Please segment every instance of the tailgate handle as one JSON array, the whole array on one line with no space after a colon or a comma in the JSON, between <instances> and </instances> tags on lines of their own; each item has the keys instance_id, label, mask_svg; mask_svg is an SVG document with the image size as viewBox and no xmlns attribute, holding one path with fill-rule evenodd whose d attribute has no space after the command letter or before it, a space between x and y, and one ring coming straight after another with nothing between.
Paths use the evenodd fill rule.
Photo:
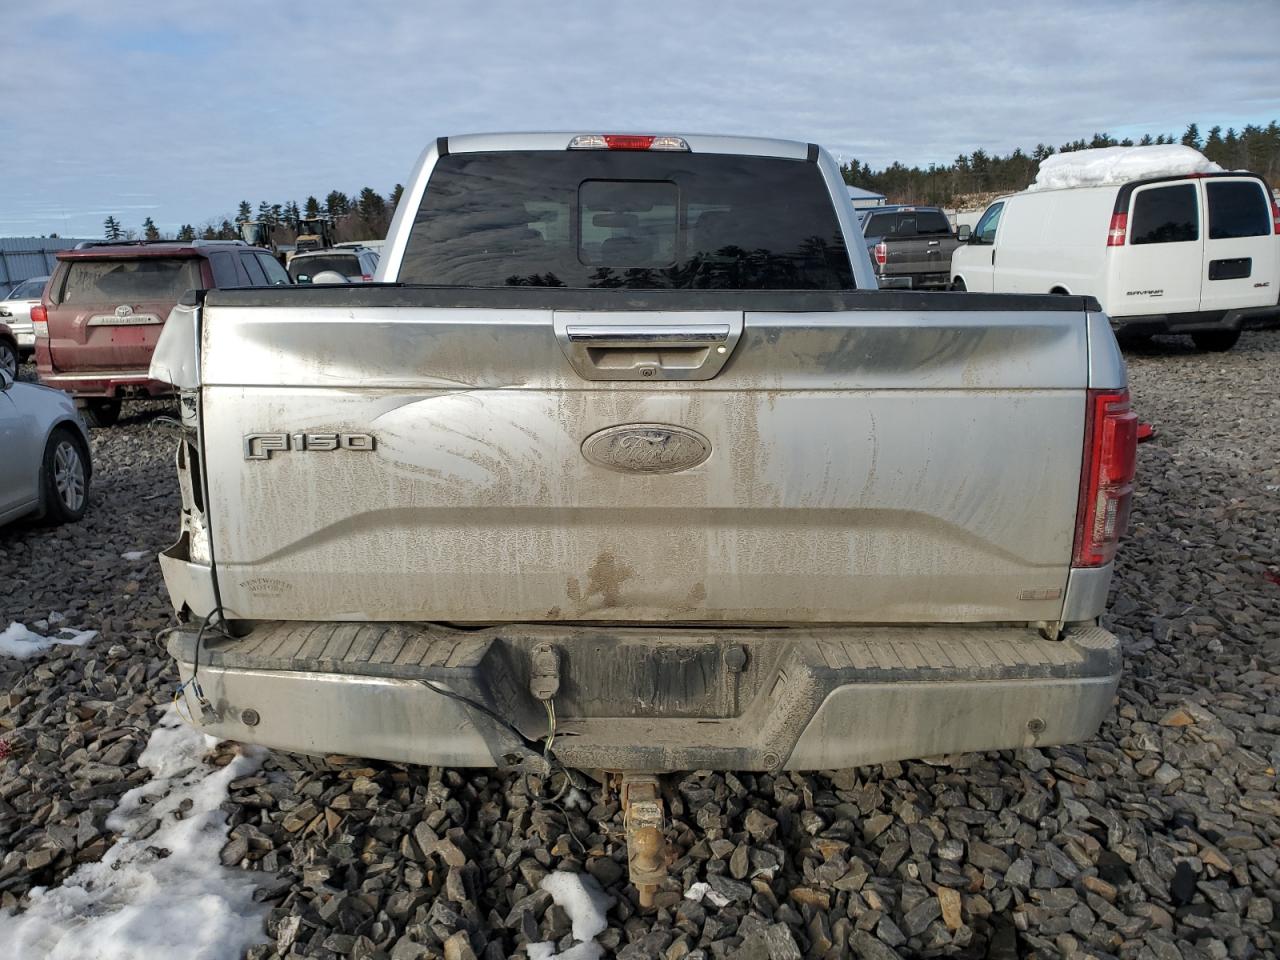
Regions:
<instances>
[{"instance_id":1,"label":"tailgate handle","mask_svg":"<svg viewBox=\"0 0 1280 960\"><path fill-rule=\"evenodd\" d=\"M604 348L616 347L620 348L640 346L690 346L724 344L729 339L730 327L726 324L703 324L705 325L674 326L570 325L565 328L569 342Z\"/></svg>"},{"instance_id":2,"label":"tailgate handle","mask_svg":"<svg viewBox=\"0 0 1280 960\"><path fill-rule=\"evenodd\" d=\"M553 312L553 330L564 354L578 376L587 381L631 380L652 382L709 380L717 375L733 353L744 331L744 314L740 311L721 310L641 311L558 311Z\"/></svg>"}]
</instances>

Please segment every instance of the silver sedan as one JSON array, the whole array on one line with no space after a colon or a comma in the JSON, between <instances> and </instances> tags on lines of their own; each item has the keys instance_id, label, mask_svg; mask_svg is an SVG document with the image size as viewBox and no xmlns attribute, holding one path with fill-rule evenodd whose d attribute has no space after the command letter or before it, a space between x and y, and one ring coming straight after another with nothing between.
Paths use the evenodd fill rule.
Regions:
<instances>
[{"instance_id":1,"label":"silver sedan","mask_svg":"<svg viewBox=\"0 0 1280 960\"><path fill-rule=\"evenodd\" d=\"M43 289L49 279L48 275L28 279L13 289L7 296L0 300L0 323L6 323L15 335L22 355L26 356L34 351L34 331L30 316L31 308L40 303Z\"/></svg>"},{"instance_id":2,"label":"silver sedan","mask_svg":"<svg viewBox=\"0 0 1280 960\"><path fill-rule=\"evenodd\" d=\"M18 382L6 371L0 370L0 473L0 525L30 514L41 514L48 522L61 523L79 520L85 513L89 500L89 486L92 472L87 431L70 396L65 393L35 384Z\"/></svg>"}]
</instances>

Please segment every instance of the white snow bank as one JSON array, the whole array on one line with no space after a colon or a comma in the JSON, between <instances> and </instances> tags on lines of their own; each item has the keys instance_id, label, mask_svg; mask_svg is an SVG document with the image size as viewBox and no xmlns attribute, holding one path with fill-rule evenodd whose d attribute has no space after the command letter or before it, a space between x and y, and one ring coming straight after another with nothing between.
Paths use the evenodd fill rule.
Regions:
<instances>
[{"instance_id":1,"label":"white snow bank","mask_svg":"<svg viewBox=\"0 0 1280 960\"><path fill-rule=\"evenodd\" d=\"M131 551L121 554L121 558L129 562L133 562L141 560L150 556L152 552L143 550L144 551Z\"/></svg>"},{"instance_id":2,"label":"white snow bank","mask_svg":"<svg viewBox=\"0 0 1280 960\"><path fill-rule=\"evenodd\" d=\"M1182 145L1154 145L1146 146L1096 148L1052 155L1041 162L1036 178L1028 187L1028 191L1120 184L1137 179L1195 173L1221 172L1222 168L1193 148Z\"/></svg>"},{"instance_id":3,"label":"white snow bank","mask_svg":"<svg viewBox=\"0 0 1280 960\"><path fill-rule=\"evenodd\" d=\"M13 657L19 659L26 659L46 651L56 645L82 646L98 634L96 630L78 631L65 628L59 631L58 635L46 637L32 631L21 623L11 622L10 626L0 633L0 655Z\"/></svg>"},{"instance_id":4,"label":"white snow bank","mask_svg":"<svg viewBox=\"0 0 1280 960\"><path fill-rule=\"evenodd\" d=\"M595 878L591 875L557 871L549 874L541 880L540 887L551 894L554 902L565 910L571 922L573 938L580 941L589 941L607 928L606 911L614 904L614 898L604 892ZM567 952L558 956L563 957L569 956ZM580 955L574 955L575 960L580 960Z\"/></svg>"},{"instance_id":5,"label":"white snow bank","mask_svg":"<svg viewBox=\"0 0 1280 960\"><path fill-rule=\"evenodd\" d=\"M202 762L203 755L216 741L187 726L171 706L152 734L139 762L155 774L151 781L126 793L106 823L123 834L98 863L83 864L57 888L33 888L29 910L19 915L0 914L0 939L5 955L30 960L169 960L238 960L249 946L267 939L262 921L268 909L252 900L255 883L251 874L224 868L218 856L226 840L225 813L219 809L231 782L258 769L263 751L243 752L221 769ZM143 839L131 838L154 817L161 827ZM188 798L193 805L176 820L173 815Z\"/></svg>"}]
</instances>

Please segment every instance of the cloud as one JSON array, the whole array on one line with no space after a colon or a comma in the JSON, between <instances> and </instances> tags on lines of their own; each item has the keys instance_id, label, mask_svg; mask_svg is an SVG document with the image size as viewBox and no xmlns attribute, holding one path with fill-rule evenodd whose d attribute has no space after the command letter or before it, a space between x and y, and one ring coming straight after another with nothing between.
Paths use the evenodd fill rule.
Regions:
<instances>
[{"instance_id":1,"label":"cloud","mask_svg":"<svg viewBox=\"0 0 1280 960\"><path fill-rule=\"evenodd\" d=\"M6 153L0 211L14 211L18 198L37 197L76 213L51 218L44 229L97 235L101 208L125 214L142 194L163 230L225 214L240 200L280 202L370 185L384 193L406 178L423 145L440 134L509 129L705 131L779 136L821 142L840 156L872 163L949 163L958 153L1058 143L1105 130L1118 135L1180 133L1186 123L1237 125L1280 117L1275 50L1280 8L1273 0L1241 0L1224 16L1208 17L1198 2L1065 4L1036 0L968 5L921 3L792 6L753 0L608 5L570 0L537 4L500 0L467 9L436 3L357 8L331 0L295 5L126 0L89 6L76 0L47 0L8 9L5 27L55 70L31 71L28 58L0 60L0 86L9 102L38 106L34 145Z\"/></svg>"}]
</instances>

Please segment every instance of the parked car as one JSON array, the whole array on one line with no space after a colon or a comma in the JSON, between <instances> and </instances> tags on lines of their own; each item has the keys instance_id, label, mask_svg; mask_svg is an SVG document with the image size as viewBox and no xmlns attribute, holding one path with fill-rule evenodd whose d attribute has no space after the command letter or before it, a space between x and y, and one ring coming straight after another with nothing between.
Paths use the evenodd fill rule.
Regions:
<instances>
[{"instance_id":1,"label":"parked car","mask_svg":"<svg viewBox=\"0 0 1280 960\"><path fill-rule=\"evenodd\" d=\"M8 374L16 380L20 360L20 347L16 336L7 324L0 322L0 370Z\"/></svg>"},{"instance_id":2,"label":"parked car","mask_svg":"<svg viewBox=\"0 0 1280 960\"><path fill-rule=\"evenodd\" d=\"M866 246L872 258L879 286L883 288L945 288L950 280L950 265L952 254L959 243L944 212L938 207L907 205L888 205L858 211Z\"/></svg>"},{"instance_id":3,"label":"parked car","mask_svg":"<svg viewBox=\"0 0 1280 960\"><path fill-rule=\"evenodd\" d=\"M22 357L29 356L34 350L34 334L30 317L31 308L39 304L44 287L48 280L48 276L30 278L17 285L0 303L0 322L8 325L17 339Z\"/></svg>"},{"instance_id":4,"label":"parked car","mask_svg":"<svg viewBox=\"0 0 1280 960\"><path fill-rule=\"evenodd\" d=\"M1102 185L1028 191L996 200L988 207L967 241L951 257L951 281L954 289L988 292L1063 293L1094 296L1122 336L1139 337L1157 333L1187 333L1202 350L1223 351L1234 346L1244 328L1272 324L1280 314L1280 214L1262 177L1243 171L1159 176Z\"/></svg>"},{"instance_id":5,"label":"parked car","mask_svg":"<svg viewBox=\"0 0 1280 960\"><path fill-rule=\"evenodd\" d=\"M89 243L57 254L58 263L39 304L32 309L37 369L41 382L71 392L93 425L108 426L117 421L125 396L163 396L171 393L168 385L148 376L151 351L170 311L189 290L290 284L290 277L269 251L236 241L188 241Z\"/></svg>"},{"instance_id":6,"label":"parked car","mask_svg":"<svg viewBox=\"0 0 1280 960\"><path fill-rule=\"evenodd\" d=\"M348 282L369 282L373 280L379 261L378 253L364 248L331 248L318 251L300 253L291 258L288 265L289 274L296 284L311 283L315 276L323 272L335 272L345 277Z\"/></svg>"},{"instance_id":7,"label":"parked car","mask_svg":"<svg viewBox=\"0 0 1280 960\"><path fill-rule=\"evenodd\" d=\"M87 510L92 469L87 432L72 399L64 392L33 384L17 382L9 372L0 369L0 498L0 525L30 514L42 514L49 522L60 523L79 520Z\"/></svg>"}]
</instances>

